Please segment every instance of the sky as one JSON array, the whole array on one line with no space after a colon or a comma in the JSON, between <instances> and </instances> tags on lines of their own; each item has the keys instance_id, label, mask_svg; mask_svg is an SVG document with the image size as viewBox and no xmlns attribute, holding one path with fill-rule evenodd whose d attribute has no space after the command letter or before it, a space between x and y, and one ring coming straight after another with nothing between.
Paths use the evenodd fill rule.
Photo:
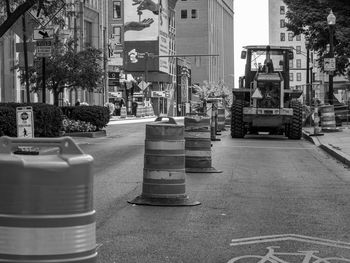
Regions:
<instances>
[{"instance_id":1,"label":"sky","mask_svg":"<svg viewBox=\"0 0 350 263\"><path fill-rule=\"evenodd\" d=\"M235 87L238 88L238 78L244 75L244 61L240 57L242 47L247 45L268 44L268 0L234 0L234 35L235 39L234 43L235 47L234 49L235 77Z\"/></svg>"}]
</instances>

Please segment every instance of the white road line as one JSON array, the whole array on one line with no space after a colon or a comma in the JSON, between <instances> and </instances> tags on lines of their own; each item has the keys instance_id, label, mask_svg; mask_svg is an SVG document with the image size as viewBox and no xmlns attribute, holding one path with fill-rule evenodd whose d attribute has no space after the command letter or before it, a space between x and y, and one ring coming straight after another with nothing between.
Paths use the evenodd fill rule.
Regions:
<instances>
[{"instance_id":1,"label":"white road line","mask_svg":"<svg viewBox=\"0 0 350 263\"><path fill-rule=\"evenodd\" d=\"M280 235L262 236L246 238L236 239L232 239L230 245L230 246L234 246L252 244L269 242L284 241L290 240L295 241L297 241L309 243L320 245L324 245L329 246L340 248L350 249L350 243L345 242L319 238L305 236L301 235L290 234L286 234L284 235Z\"/></svg>"}]
</instances>

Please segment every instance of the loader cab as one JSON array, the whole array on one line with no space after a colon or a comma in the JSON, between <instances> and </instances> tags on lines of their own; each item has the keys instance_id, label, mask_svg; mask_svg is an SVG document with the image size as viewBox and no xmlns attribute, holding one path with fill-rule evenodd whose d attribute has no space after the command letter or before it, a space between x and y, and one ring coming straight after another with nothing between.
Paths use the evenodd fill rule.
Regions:
<instances>
[{"instance_id":1,"label":"loader cab","mask_svg":"<svg viewBox=\"0 0 350 263\"><path fill-rule=\"evenodd\" d=\"M245 76L245 88L249 88L251 83L257 75L258 73L275 74L281 75L284 81L285 89L289 89L289 60L293 58L293 51L292 47L274 46L248 46L244 47L245 49L241 54L241 58L246 59Z\"/></svg>"}]
</instances>

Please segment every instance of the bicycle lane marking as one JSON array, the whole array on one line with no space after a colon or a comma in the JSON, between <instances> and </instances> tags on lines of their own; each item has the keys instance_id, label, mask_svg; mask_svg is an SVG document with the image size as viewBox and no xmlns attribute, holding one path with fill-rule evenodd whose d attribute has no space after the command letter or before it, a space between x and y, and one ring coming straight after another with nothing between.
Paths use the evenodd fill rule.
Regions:
<instances>
[{"instance_id":1,"label":"bicycle lane marking","mask_svg":"<svg viewBox=\"0 0 350 263\"><path fill-rule=\"evenodd\" d=\"M300 258L298 263L309 263L314 262L323 263L327 263L350 262L350 260L342 255L344 251L340 252L340 257L337 252L332 252L337 254L333 256L329 255L328 251L332 246L336 251L346 249L346 253L349 257L350 243L346 242L307 236L292 234L282 234L280 235L272 235L252 237L236 239L232 239L230 245L232 247L248 245L249 250L251 250L253 244L259 245L270 242L285 244L286 242L290 244L295 243L299 243L304 247L303 243L305 243L317 246L325 246L329 248L321 248L322 252L326 252L326 256L321 256L319 250L301 249L297 249L292 245L293 251L286 252L290 247L289 245L283 249L278 246L264 247L269 251L265 254L262 254L260 249L260 253L254 254L243 253L231 259L228 263L233 263L235 262L240 263L247 262L247 260L253 260L248 262L271 263L287 263L291 262L296 263L295 259L290 261L287 256L292 257L296 256ZM277 251L274 250L276 247ZM255 260L259 259L259 261Z\"/></svg>"}]
</instances>

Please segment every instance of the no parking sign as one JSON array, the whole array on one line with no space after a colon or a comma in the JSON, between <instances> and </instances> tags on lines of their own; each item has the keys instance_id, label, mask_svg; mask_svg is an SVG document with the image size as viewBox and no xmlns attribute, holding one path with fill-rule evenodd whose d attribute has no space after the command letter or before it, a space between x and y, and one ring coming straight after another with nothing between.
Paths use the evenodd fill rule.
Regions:
<instances>
[{"instance_id":1,"label":"no parking sign","mask_svg":"<svg viewBox=\"0 0 350 263\"><path fill-rule=\"evenodd\" d=\"M28 106L24 107L17 107L16 110L17 130L17 137L24 138L34 138L34 131L33 112L32 107Z\"/></svg>"}]
</instances>

